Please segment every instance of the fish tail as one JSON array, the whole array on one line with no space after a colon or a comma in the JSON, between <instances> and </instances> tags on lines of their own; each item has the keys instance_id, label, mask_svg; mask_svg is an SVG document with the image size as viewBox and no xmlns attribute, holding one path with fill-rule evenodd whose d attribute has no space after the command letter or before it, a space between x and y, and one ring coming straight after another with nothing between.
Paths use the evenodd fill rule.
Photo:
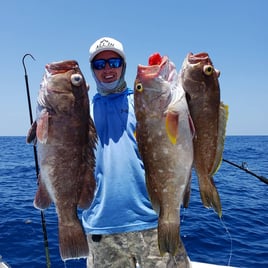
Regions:
<instances>
[{"instance_id":1,"label":"fish tail","mask_svg":"<svg viewBox=\"0 0 268 268\"><path fill-rule=\"evenodd\" d=\"M188 181L183 195L183 206L184 208L188 208L190 200L191 190L192 175L191 172L190 172Z\"/></svg>"},{"instance_id":2,"label":"fish tail","mask_svg":"<svg viewBox=\"0 0 268 268\"><path fill-rule=\"evenodd\" d=\"M179 222L175 221L174 222L170 222L159 219L158 230L158 240L159 250L162 257L166 252L167 252L174 256L175 256L178 251L180 243L179 228Z\"/></svg>"},{"instance_id":3,"label":"fish tail","mask_svg":"<svg viewBox=\"0 0 268 268\"><path fill-rule=\"evenodd\" d=\"M201 179L202 182L199 187L200 187L200 191L201 199L203 203L204 206L208 208L211 207L216 211L219 217L223 216L222 215L222 210L220 198L216 187L213 180L213 177L209 177L206 179ZM203 183L204 181L207 183Z\"/></svg>"},{"instance_id":4,"label":"fish tail","mask_svg":"<svg viewBox=\"0 0 268 268\"><path fill-rule=\"evenodd\" d=\"M87 240L84 232L80 223L78 219L71 225L67 225L59 224L59 243L60 253L62 260L75 259L80 258L84 258L88 257L89 253L89 250Z\"/></svg>"}]
</instances>

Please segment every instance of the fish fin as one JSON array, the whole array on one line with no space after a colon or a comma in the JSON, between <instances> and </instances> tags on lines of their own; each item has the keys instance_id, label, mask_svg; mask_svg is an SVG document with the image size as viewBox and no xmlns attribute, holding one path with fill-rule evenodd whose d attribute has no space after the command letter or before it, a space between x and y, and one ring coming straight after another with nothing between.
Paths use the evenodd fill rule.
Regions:
<instances>
[{"instance_id":1,"label":"fish fin","mask_svg":"<svg viewBox=\"0 0 268 268\"><path fill-rule=\"evenodd\" d=\"M92 119L90 117L89 122L89 129L88 144L85 148L83 155L85 166L81 166L81 170L82 168L86 169L85 175L84 178L83 185L79 200L78 205L80 208L85 209L89 207L92 201L94 194L96 186L95 175L94 177L95 159L94 149L96 146L97 140L97 136L95 127Z\"/></svg>"},{"instance_id":2,"label":"fish fin","mask_svg":"<svg viewBox=\"0 0 268 268\"><path fill-rule=\"evenodd\" d=\"M194 137L196 132L195 129L194 123L190 114L189 113L188 118L189 124L191 133L192 135L192 139Z\"/></svg>"},{"instance_id":3,"label":"fish fin","mask_svg":"<svg viewBox=\"0 0 268 268\"><path fill-rule=\"evenodd\" d=\"M46 143L48 138L49 120L49 114L46 110L44 113L43 111L40 117L37 122L37 126L36 133L37 138L40 143L44 144Z\"/></svg>"},{"instance_id":4,"label":"fish fin","mask_svg":"<svg viewBox=\"0 0 268 268\"><path fill-rule=\"evenodd\" d=\"M228 106L223 104L222 101L219 108L219 121L218 132L217 149L215 158L213 166L211 171L210 174L212 176L217 172L221 165L222 161L222 156L224 148L224 144L226 133L226 129L228 117Z\"/></svg>"},{"instance_id":5,"label":"fish fin","mask_svg":"<svg viewBox=\"0 0 268 268\"><path fill-rule=\"evenodd\" d=\"M89 138L89 148L93 149L92 150L96 148L97 140L98 140L97 135L97 133L93 119L92 119L90 115L89 118L89 123L88 121L89 126L89 130L88 134Z\"/></svg>"},{"instance_id":6,"label":"fish fin","mask_svg":"<svg viewBox=\"0 0 268 268\"><path fill-rule=\"evenodd\" d=\"M177 221L169 221L165 220L160 217L159 219L158 228L158 244L161 257L162 256L167 252L174 256L176 255L179 249L180 240L179 227L179 220Z\"/></svg>"},{"instance_id":7,"label":"fish fin","mask_svg":"<svg viewBox=\"0 0 268 268\"><path fill-rule=\"evenodd\" d=\"M52 201L47 190L45 185L40 178L40 174L39 173L38 180L38 188L35 196L34 203L34 207L42 210L47 208L51 205Z\"/></svg>"},{"instance_id":8,"label":"fish fin","mask_svg":"<svg viewBox=\"0 0 268 268\"><path fill-rule=\"evenodd\" d=\"M200 178L201 181L206 183L199 183L201 199L204 206L208 208L211 207L215 210L220 218L221 218L222 214L222 210L220 198L216 187L213 180L213 177L210 177L206 178Z\"/></svg>"},{"instance_id":9,"label":"fish fin","mask_svg":"<svg viewBox=\"0 0 268 268\"><path fill-rule=\"evenodd\" d=\"M179 114L177 113L172 112L168 112L166 116L166 131L169 139L173 145L175 145L177 141L179 134Z\"/></svg>"},{"instance_id":10,"label":"fish fin","mask_svg":"<svg viewBox=\"0 0 268 268\"><path fill-rule=\"evenodd\" d=\"M59 242L60 254L63 261L70 259L84 258L88 257L89 251L87 240L84 232L80 222L77 217L71 224L64 224L60 222L59 223Z\"/></svg>"},{"instance_id":11,"label":"fish fin","mask_svg":"<svg viewBox=\"0 0 268 268\"><path fill-rule=\"evenodd\" d=\"M87 209L90 205L93 199L94 194L96 186L96 184L94 176L94 172L90 170L90 167L88 167L88 171L89 170L86 174L84 180L84 182L80 196L78 204L79 208L83 209Z\"/></svg>"},{"instance_id":12,"label":"fish fin","mask_svg":"<svg viewBox=\"0 0 268 268\"><path fill-rule=\"evenodd\" d=\"M38 122L34 121L29 130L27 134L26 141L29 144L33 142L34 143L36 143L36 133L37 123Z\"/></svg>"},{"instance_id":13,"label":"fish fin","mask_svg":"<svg viewBox=\"0 0 268 268\"><path fill-rule=\"evenodd\" d=\"M184 208L188 208L190 200L191 190L191 186L192 178L191 171L190 173L187 185L184 192L183 201L183 206Z\"/></svg>"}]
</instances>

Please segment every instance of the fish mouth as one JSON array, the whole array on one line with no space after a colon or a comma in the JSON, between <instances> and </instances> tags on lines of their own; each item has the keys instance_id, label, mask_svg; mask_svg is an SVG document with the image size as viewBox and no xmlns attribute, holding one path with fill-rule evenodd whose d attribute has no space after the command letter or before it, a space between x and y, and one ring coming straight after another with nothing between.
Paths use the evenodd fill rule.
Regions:
<instances>
[{"instance_id":1,"label":"fish mouth","mask_svg":"<svg viewBox=\"0 0 268 268\"><path fill-rule=\"evenodd\" d=\"M192 54L194 53L189 53L187 57L188 58L188 62L192 64L197 64L201 62L206 62L208 64L212 64L212 63L209 57L208 53L204 52L200 52L202 53Z\"/></svg>"},{"instance_id":2,"label":"fish mouth","mask_svg":"<svg viewBox=\"0 0 268 268\"><path fill-rule=\"evenodd\" d=\"M65 61L53 62L46 65L45 67L48 72L48 73L53 75L55 74L64 73L70 70L75 70L79 68L77 61L73 60L67 60Z\"/></svg>"},{"instance_id":3,"label":"fish mouth","mask_svg":"<svg viewBox=\"0 0 268 268\"><path fill-rule=\"evenodd\" d=\"M143 65L139 64L137 68L137 74L142 77L150 79L158 77L163 69L166 63L167 65L168 61L168 57L163 55L161 63L158 65Z\"/></svg>"},{"instance_id":4,"label":"fish mouth","mask_svg":"<svg viewBox=\"0 0 268 268\"><path fill-rule=\"evenodd\" d=\"M208 53L204 52L200 52L202 53L192 54L194 53L189 53L186 58L185 63L186 65L188 60L188 63L194 65L192 66L197 66L201 65L206 69L207 67L211 68L211 67L213 68L215 72L217 77L221 76L220 75L220 71L215 68L214 67L212 62L210 58Z\"/></svg>"}]
</instances>

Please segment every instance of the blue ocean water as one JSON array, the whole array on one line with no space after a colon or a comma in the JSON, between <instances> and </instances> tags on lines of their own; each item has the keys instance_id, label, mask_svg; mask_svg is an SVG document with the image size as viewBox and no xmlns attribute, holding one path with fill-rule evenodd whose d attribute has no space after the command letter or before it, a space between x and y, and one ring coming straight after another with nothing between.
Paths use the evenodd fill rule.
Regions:
<instances>
[{"instance_id":1,"label":"blue ocean water","mask_svg":"<svg viewBox=\"0 0 268 268\"><path fill-rule=\"evenodd\" d=\"M223 161L220 169L214 178L221 198L223 210L223 216L221 221L213 210L204 208L200 200L197 179L193 173L192 191L189 208L181 210L181 234L190 259L195 261L240 267L268 267L268 186L253 176ZM11 268L21 267L46 268L46 260L40 212L33 207L32 202L37 188L33 147L25 144L25 137L0 137L0 198L1 202L0 211L0 253L2 260L9 264ZM228 136L225 143L224 158L240 165L242 162L246 162L250 171L268 178L268 136ZM45 211L46 228L48 237L49 253L52 268L65 267L86 268L85 260L71 260L64 263L60 257L58 248L57 219L54 206Z\"/></svg>"}]
</instances>

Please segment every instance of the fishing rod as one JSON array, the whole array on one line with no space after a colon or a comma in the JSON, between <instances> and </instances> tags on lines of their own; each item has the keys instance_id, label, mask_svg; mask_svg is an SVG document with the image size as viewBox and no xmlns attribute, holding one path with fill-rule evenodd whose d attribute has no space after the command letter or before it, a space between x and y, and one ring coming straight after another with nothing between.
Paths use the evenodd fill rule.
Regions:
<instances>
[{"instance_id":1,"label":"fishing rod","mask_svg":"<svg viewBox=\"0 0 268 268\"><path fill-rule=\"evenodd\" d=\"M34 60L36 59L30 54L28 53L23 56L22 61L23 64L26 88L27 95L28 107L30 119L30 123L32 126L33 122L33 118L32 114L31 101L29 88L28 77L26 69L25 62L24 62L26 57L29 56ZM43 211L41 209L41 219L43 232L44 244L45 249L46 259L47 268L51 268L51 264L49 254L48 240L46 226L45 216ZM35 164L36 176L38 182L39 172L39 168L37 154L37 150L35 144L33 147L34 153Z\"/></svg>"},{"instance_id":2,"label":"fishing rod","mask_svg":"<svg viewBox=\"0 0 268 268\"><path fill-rule=\"evenodd\" d=\"M268 184L268 178L264 177L265 176L260 176L249 170L246 164L246 163L243 162L242 165L239 165L235 163L225 159L222 159L223 161L240 169L254 176L266 184Z\"/></svg>"}]
</instances>

